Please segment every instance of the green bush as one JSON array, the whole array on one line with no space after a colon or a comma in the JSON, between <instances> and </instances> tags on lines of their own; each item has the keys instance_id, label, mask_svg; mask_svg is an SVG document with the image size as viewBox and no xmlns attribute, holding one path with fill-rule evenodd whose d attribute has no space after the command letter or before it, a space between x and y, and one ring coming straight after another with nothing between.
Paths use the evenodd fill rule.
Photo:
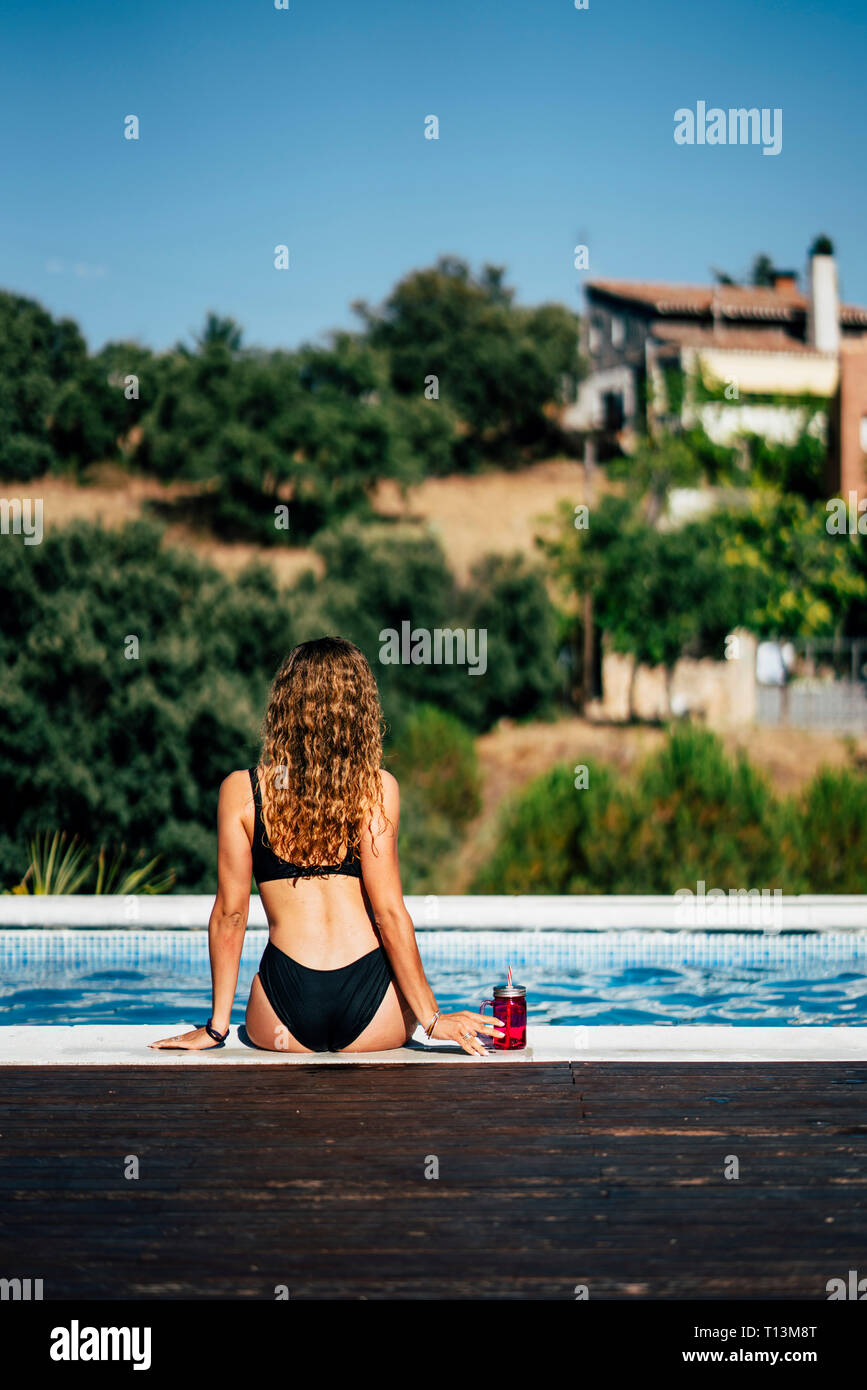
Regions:
<instances>
[{"instance_id":1,"label":"green bush","mask_svg":"<svg viewBox=\"0 0 867 1390\"><path fill-rule=\"evenodd\" d=\"M620 886L623 872L622 853L628 838L629 809L618 792L612 774L604 766L587 764L588 785L577 786L573 767L557 766L534 780L524 790L508 802L501 813L497 844L489 861L473 882L473 892L494 894L511 893L566 894L627 891Z\"/></svg>"},{"instance_id":2,"label":"green bush","mask_svg":"<svg viewBox=\"0 0 867 1390\"><path fill-rule=\"evenodd\" d=\"M601 766L589 768L589 786L577 790L572 768L558 766L532 782L504 809L495 850L473 886L477 892L670 894L704 881L708 888L798 891L800 880L795 878L787 860L783 811L761 776L742 758L730 759L713 733L687 726L674 729L662 750L650 757L629 785ZM854 860L866 868L862 838L858 848L854 817L858 803L853 794L850 833Z\"/></svg>"},{"instance_id":3,"label":"green bush","mask_svg":"<svg viewBox=\"0 0 867 1390\"><path fill-rule=\"evenodd\" d=\"M767 782L744 757L729 758L716 735L707 730L688 725L676 727L661 750L650 757L640 771L632 793L634 826L628 849L631 892L672 893L683 887L696 891L696 883L703 879L709 888L784 888L784 864L780 843L780 809Z\"/></svg>"},{"instance_id":4,"label":"green bush","mask_svg":"<svg viewBox=\"0 0 867 1390\"><path fill-rule=\"evenodd\" d=\"M823 769L812 780L802 794L790 802L784 848L790 880L798 885L797 891L836 894L861 894L867 891L867 777L847 770Z\"/></svg>"},{"instance_id":5,"label":"green bush","mask_svg":"<svg viewBox=\"0 0 867 1390\"><path fill-rule=\"evenodd\" d=\"M21 879L30 861L29 844L36 834L66 825L91 844L125 845L160 857L160 867L175 870L180 891L204 891L214 885L216 797L220 781L233 769L251 764L258 748L258 728L270 677L295 637L270 573L251 570L232 583L183 551L161 545L161 533L150 525L134 524L116 532L79 524L49 534L38 548L11 543L0 547L0 589L4 604L0 660L0 880L7 888ZM130 636L139 639L138 659L127 659Z\"/></svg>"},{"instance_id":6,"label":"green bush","mask_svg":"<svg viewBox=\"0 0 867 1390\"><path fill-rule=\"evenodd\" d=\"M399 780L401 789L400 859L404 891L413 893L442 892L448 861L460 847L462 829L481 809L481 784L474 742L471 734L455 717L431 705L422 705L410 714L384 763Z\"/></svg>"},{"instance_id":7,"label":"green bush","mask_svg":"<svg viewBox=\"0 0 867 1390\"><path fill-rule=\"evenodd\" d=\"M387 765L402 784L411 782L431 809L457 828L471 821L481 810L481 783L474 741L471 734L457 718L431 705L422 705L411 714L399 739L395 743Z\"/></svg>"},{"instance_id":8,"label":"green bush","mask_svg":"<svg viewBox=\"0 0 867 1390\"><path fill-rule=\"evenodd\" d=\"M442 893L448 880L448 866L459 846L459 838L455 826L445 815L433 808L422 791L406 778L401 784L401 808L399 853L402 885L404 893L413 894Z\"/></svg>"}]
</instances>

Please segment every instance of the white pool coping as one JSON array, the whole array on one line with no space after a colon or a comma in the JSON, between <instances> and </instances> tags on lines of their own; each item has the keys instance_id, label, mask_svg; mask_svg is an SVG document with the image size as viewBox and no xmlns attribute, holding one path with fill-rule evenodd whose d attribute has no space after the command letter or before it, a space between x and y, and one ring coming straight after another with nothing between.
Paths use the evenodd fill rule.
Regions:
<instances>
[{"instance_id":1,"label":"white pool coping","mask_svg":"<svg viewBox=\"0 0 867 1390\"><path fill-rule=\"evenodd\" d=\"M529 1026L527 1049L510 1052L492 1052L483 1059L471 1058L449 1043L415 1043L408 1047L377 1053L301 1054L261 1052L242 1043L234 1026L224 1047L199 1053L152 1051L147 1044L190 1028L190 1022L180 1021L171 1027L88 1025L54 1026L9 1026L0 1028L0 1066L175 1066L403 1064L484 1064L550 1062L750 1062L791 1061L867 1062L867 1027L754 1027L686 1025L584 1026Z\"/></svg>"},{"instance_id":2,"label":"white pool coping","mask_svg":"<svg viewBox=\"0 0 867 1390\"><path fill-rule=\"evenodd\" d=\"M725 898L713 898L714 885L692 885L692 898L669 895L571 895L448 895L406 896L405 903L417 928L427 930L626 931L633 930L744 931L867 930L867 895L773 895L775 890L765 890L765 898L745 899L743 892L724 885ZM0 928L65 928L206 929L214 899L212 895L160 895L8 895L0 896ZM255 894L250 901L249 927L267 926L261 900Z\"/></svg>"}]
</instances>

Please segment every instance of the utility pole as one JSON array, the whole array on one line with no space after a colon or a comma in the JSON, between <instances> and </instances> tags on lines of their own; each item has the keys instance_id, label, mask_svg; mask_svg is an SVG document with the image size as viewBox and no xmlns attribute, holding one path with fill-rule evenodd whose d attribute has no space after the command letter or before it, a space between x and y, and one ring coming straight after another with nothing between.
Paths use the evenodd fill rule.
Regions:
<instances>
[{"instance_id":1,"label":"utility pole","mask_svg":"<svg viewBox=\"0 0 867 1390\"><path fill-rule=\"evenodd\" d=\"M585 711L588 705L596 696L595 683L595 638L592 594L586 590L583 596L583 651L582 674L582 700ZM589 432L585 435L584 446L585 503L588 506L592 525L592 512L595 501L596 441Z\"/></svg>"}]
</instances>

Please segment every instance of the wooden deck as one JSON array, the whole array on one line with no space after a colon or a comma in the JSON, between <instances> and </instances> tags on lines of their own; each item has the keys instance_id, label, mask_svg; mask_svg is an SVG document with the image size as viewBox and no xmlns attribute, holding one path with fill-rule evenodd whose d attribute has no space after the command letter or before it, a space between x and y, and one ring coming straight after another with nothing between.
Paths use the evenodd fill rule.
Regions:
<instances>
[{"instance_id":1,"label":"wooden deck","mask_svg":"<svg viewBox=\"0 0 867 1390\"><path fill-rule=\"evenodd\" d=\"M414 1067L380 1066L197 1068L12 1067L0 1071L0 1276L44 1278L44 1299L215 1298L273 1300L275 1285L287 1285L292 1299L574 1298L575 1285L587 1284L591 1298L824 1298L827 1280L864 1266L867 1243L867 1066L828 1062L731 1065L591 1063ZM140 1159L138 1180L123 1177L127 1155ZM739 1180L723 1177L728 1155L739 1159ZM428 1155L439 1160L439 1179L424 1178Z\"/></svg>"}]
</instances>

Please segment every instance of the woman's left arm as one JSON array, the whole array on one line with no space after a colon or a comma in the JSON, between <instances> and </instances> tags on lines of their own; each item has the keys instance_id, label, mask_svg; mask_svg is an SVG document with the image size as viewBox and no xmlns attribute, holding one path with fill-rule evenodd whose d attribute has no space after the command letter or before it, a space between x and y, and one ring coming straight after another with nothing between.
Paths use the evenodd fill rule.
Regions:
<instances>
[{"instance_id":1,"label":"woman's left arm","mask_svg":"<svg viewBox=\"0 0 867 1390\"><path fill-rule=\"evenodd\" d=\"M218 890L209 921L209 951L212 979L212 1000L211 1027L221 1034L228 1032L237 983L240 959L249 911L252 864L251 847L244 824L244 816L252 797L248 774L239 771L231 774L221 785L218 806ZM185 1034L150 1044L154 1048L202 1050L216 1045L203 1026Z\"/></svg>"}]
</instances>

